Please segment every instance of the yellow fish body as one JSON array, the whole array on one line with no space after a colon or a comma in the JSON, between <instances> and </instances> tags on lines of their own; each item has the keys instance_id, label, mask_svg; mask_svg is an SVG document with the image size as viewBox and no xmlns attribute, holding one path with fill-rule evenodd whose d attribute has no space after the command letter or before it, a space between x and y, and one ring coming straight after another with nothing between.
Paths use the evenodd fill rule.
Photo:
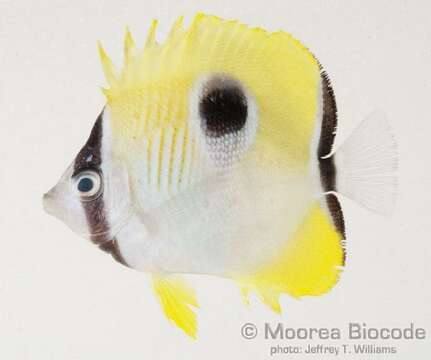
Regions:
<instances>
[{"instance_id":1,"label":"yellow fish body","mask_svg":"<svg viewBox=\"0 0 431 360\"><path fill-rule=\"evenodd\" d=\"M191 307L198 306L193 290L179 277L180 273L211 274L232 279L240 285L245 302L249 290L256 291L262 300L276 311L281 311L278 299L283 292L296 297L322 294L330 290L337 281L345 259L343 243L345 236L343 214L336 194L340 192L377 211L389 210L392 206L393 171L396 165L393 141L380 117L367 119L334 156L332 148L337 124L335 99L328 79L313 54L286 32L271 32L199 13L188 27L183 26L181 17L174 25L166 41L159 45L155 40L156 21L152 26L144 48L138 50L130 33L126 32L123 69L118 72L100 45L99 50L109 87L103 90L108 101L95 124L89 139L60 181L44 198L45 208L129 267L153 274L155 291L167 316L191 336L196 335L196 319ZM378 135L367 142L367 136L371 131ZM378 166L371 171L368 165L370 161Z\"/></svg>"}]
</instances>

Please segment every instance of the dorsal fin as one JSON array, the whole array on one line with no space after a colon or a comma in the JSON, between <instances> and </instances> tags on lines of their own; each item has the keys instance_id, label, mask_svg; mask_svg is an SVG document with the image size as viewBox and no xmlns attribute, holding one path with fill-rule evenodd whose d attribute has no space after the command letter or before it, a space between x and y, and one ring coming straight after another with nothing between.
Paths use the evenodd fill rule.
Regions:
<instances>
[{"instance_id":1,"label":"dorsal fin","mask_svg":"<svg viewBox=\"0 0 431 360\"><path fill-rule=\"evenodd\" d=\"M103 71L106 79L108 83L111 87L115 87L117 85L118 79L117 72L114 65L111 60L106 53L100 41L98 43L98 47L100 59L102 64Z\"/></svg>"}]
</instances>

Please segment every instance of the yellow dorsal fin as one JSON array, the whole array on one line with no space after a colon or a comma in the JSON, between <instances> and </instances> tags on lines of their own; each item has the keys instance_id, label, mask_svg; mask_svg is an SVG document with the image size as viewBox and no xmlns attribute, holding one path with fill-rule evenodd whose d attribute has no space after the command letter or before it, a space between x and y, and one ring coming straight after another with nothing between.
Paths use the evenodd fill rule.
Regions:
<instances>
[{"instance_id":1,"label":"yellow dorsal fin","mask_svg":"<svg viewBox=\"0 0 431 360\"><path fill-rule=\"evenodd\" d=\"M309 149L315 125L321 76L318 62L308 50L290 35L284 32L272 33L259 28L250 27L236 21L224 20L214 16L198 14L190 25L181 27L181 17L174 26L171 35L160 43L156 43L156 20L152 22L145 48L137 51L128 64L127 61L119 74L117 85L105 91L111 111L112 132L114 137L128 141L139 141L148 136L147 128L163 121L163 126L169 125L177 129L187 127L189 96L194 93L195 86L203 76L222 73L237 80L252 93L259 111L259 123L263 125L257 135L255 143L257 148L270 143L276 154L283 153L284 158L293 167L308 164L310 154ZM113 82L115 78L115 72L105 54L101 52L106 76Z\"/></svg>"},{"instance_id":2,"label":"yellow dorsal fin","mask_svg":"<svg viewBox=\"0 0 431 360\"><path fill-rule=\"evenodd\" d=\"M175 37L182 28L183 23L184 19L184 16L180 16L175 22L170 31L168 38L172 38Z\"/></svg>"},{"instance_id":3,"label":"yellow dorsal fin","mask_svg":"<svg viewBox=\"0 0 431 360\"><path fill-rule=\"evenodd\" d=\"M188 335L193 338L196 338L197 326L196 315L190 307L198 307L195 293L192 287L181 278L178 276L171 276L167 277L153 276L153 287L158 299L167 318L171 320Z\"/></svg>"},{"instance_id":4,"label":"yellow dorsal fin","mask_svg":"<svg viewBox=\"0 0 431 360\"><path fill-rule=\"evenodd\" d=\"M102 42L98 42L98 47L100 59L101 61L104 74L107 81L110 86L113 87L117 84L118 80L116 73L117 73L115 68L111 60L106 53L101 43Z\"/></svg>"},{"instance_id":5,"label":"yellow dorsal fin","mask_svg":"<svg viewBox=\"0 0 431 360\"><path fill-rule=\"evenodd\" d=\"M342 243L343 237L336 229L329 215L322 209L320 204L316 202L310 209L305 219L293 237L272 263L263 267L254 274L237 279L241 287L243 300L247 301L248 291L252 289L257 293L262 301L279 314L281 310L278 300L281 293L286 293L294 297L322 295L327 292L337 283L344 261L344 253Z\"/></svg>"},{"instance_id":6,"label":"yellow dorsal fin","mask_svg":"<svg viewBox=\"0 0 431 360\"><path fill-rule=\"evenodd\" d=\"M155 37L156 39L156 33L158 22L158 20L157 19L153 19L151 24L149 32L146 39L145 47L148 47L152 45L156 44Z\"/></svg>"},{"instance_id":7,"label":"yellow dorsal fin","mask_svg":"<svg viewBox=\"0 0 431 360\"><path fill-rule=\"evenodd\" d=\"M131 33L128 27L127 26L126 31L124 43L124 58L125 66L129 65L130 61L133 57L135 53L135 43Z\"/></svg>"}]
</instances>

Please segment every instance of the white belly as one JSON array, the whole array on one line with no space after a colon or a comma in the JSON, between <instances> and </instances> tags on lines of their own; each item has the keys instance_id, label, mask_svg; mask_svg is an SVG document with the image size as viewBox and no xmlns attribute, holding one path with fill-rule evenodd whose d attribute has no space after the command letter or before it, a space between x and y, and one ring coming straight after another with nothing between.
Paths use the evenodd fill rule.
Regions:
<instances>
[{"instance_id":1,"label":"white belly","mask_svg":"<svg viewBox=\"0 0 431 360\"><path fill-rule=\"evenodd\" d=\"M134 215L130 221L116 236L122 254L129 266L142 271L155 272L212 274L222 276L237 275L245 273L269 261L281 249L300 223L316 194L316 187L306 174L283 176L276 174L264 174L251 176L240 174L214 177L211 181L199 184L165 202L156 208L145 211L135 209Z\"/></svg>"}]
</instances>

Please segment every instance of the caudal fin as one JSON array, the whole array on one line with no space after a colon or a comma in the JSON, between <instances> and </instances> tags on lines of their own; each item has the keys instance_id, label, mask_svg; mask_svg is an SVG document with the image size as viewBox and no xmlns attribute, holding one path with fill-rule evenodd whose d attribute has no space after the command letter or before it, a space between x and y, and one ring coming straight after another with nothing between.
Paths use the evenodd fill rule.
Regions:
<instances>
[{"instance_id":1,"label":"caudal fin","mask_svg":"<svg viewBox=\"0 0 431 360\"><path fill-rule=\"evenodd\" d=\"M398 167L396 143L388 122L383 113L375 112L361 122L353 132L335 152L335 162L337 171L336 180L336 191L360 204L366 208L381 214L388 215L394 210L397 191L397 171Z\"/></svg>"}]
</instances>

